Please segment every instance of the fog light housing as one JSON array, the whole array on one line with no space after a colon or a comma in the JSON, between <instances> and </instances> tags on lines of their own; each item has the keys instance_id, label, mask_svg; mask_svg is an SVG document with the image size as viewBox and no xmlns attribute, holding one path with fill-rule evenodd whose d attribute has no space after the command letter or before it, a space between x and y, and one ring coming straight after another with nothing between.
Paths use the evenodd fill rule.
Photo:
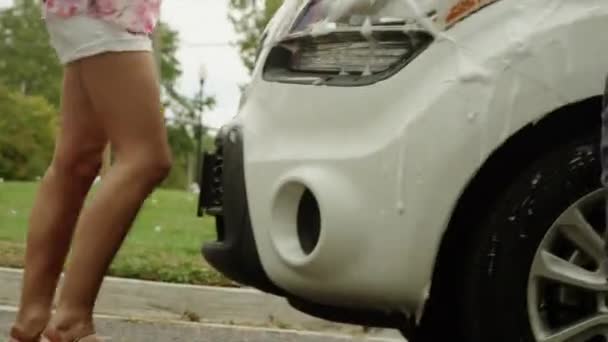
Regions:
<instances>
[{"instance_id":1,"label":"fog light housing","mask_svg":"<svg viewBox=\"0 0 608 342\"><path fill-rule=\"evenodd\" d=\"M298 237L302 250L306 255L310 255L315 249L319 242L321 230L321 219L319 205L313 193L309 190L305 190L300 200L297 215L297 227Z\"/></svg>"}]
</instances>

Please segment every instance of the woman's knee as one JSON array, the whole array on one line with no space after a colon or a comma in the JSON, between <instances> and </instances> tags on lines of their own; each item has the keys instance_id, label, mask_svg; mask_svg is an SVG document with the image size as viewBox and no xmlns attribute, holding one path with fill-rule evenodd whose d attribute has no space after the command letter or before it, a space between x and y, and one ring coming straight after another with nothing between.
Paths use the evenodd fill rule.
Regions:
<instances>
[{"instance_id":1,"label":"woman's knee","mask_svg":"<svg viewBox=\"0 0 608 342\"><path fill-rule=\"evenodd\" d=\"M79 180L88 182L94 180L97 175L98 175L102 165L102 151L96 152L84 153L70 153L72 152L58 153L54 158L50 170L55 174L65 176L75 180Z\"/></svg>"},{"instance_id":2,"label":"woman's knee","mask_svg":"<svg viewBox=\"0 0 608 342\"><path fill-rule=\"evenodd\" d=\"M157 155L149 160L147 164L147 171L150 175L151 180L156 183L160 183L165 180L168 176L172 168L173 164L172 158L170 153L165 154L161 154Z\"/></svg>"},{"instance_id":3,"label":"woman's knee","mask_svg":"<svg viewBox=\"0 0 608 342\"><path fill-rule=\"evenodd\" d=\"M150 185L155 186L161 183L170 173L172 166L172 155L168 152L157 152L155 153L151 151L150 153L141 152L131 158L127 157L124 160L138 176L138 178Z\"/></svg>"}]
</instances>

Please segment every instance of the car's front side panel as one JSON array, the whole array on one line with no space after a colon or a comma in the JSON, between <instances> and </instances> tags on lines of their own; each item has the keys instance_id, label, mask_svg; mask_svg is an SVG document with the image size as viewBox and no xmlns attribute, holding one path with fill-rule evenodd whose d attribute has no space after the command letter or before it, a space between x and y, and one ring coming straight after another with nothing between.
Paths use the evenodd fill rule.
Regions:
<instances>
[{"instance_id":1,"label":"car's front side panel","mask_svg":"<svg viewBox=\"0 0 608 342\"><path fill-rule=\"evenodd\" d=\"M253 229L262 264L269 276L279 287L298 296L329 304L415 310L423 301L430 282L438 246L459 196L485 159L505 140L524 126L565 105L601 93L604 74L608 67L608 4L603 0L509 0L496 3L442 33L431 47L395 76L369 86L352 88L297 85L263 81L260 67L238 119L243 128L246 184ZM308 256L300 250L294 221L297 214L297 187L306 187L316 196L321 214L321 235L318 247Z\"/></svg>"}]
</instances>

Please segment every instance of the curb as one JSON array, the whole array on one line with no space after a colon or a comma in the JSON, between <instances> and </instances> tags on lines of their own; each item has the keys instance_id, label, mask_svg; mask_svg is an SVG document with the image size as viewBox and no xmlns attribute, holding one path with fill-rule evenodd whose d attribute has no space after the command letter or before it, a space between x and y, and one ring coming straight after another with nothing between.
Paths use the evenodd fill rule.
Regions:
<instances>
[{"instance_id":1,"label":"curb","mask_svg":"<svg viewBox=\"0 0 608 342\"><path fill-rule=\"evenodd\" d=\"M339 324L322 320L302 313L290 307L283 298L269 295L253 289L226 288L162 283L157 282L107 277L104 282L96 308L96 314L133 318L172 321L182 321L275 328L337 333L355 335L363 335L363 328L356 326ZM21 286L22 270L0 268L0 306L14 307L18 305ZM392 331L374 330L372 336L395 337L400 336Z\"/></svg>"},{"instance_id":2,"label":"curb","mask_svg":"<svg viewBox=\"0 0 608 342\"><path fill-rule=\"evenodd\" d=\"M396 340L361 336L353 336L334 334L326 334L315 332L305 332L299 331L224 325L218 324L207 324L180 322L172 322L143 319L134 320L102 315L96 315L95 320L101 336L109 335L113 337L108 340L114 342L161 341L240 342L244 341L253 342L268 342L272 341L283 342L289 341L308 342L344 342L349 341L382 342L392 342ZM0 336L6 336L15 316L16 308L0 307Z\"/></svg>"}]
</instances>

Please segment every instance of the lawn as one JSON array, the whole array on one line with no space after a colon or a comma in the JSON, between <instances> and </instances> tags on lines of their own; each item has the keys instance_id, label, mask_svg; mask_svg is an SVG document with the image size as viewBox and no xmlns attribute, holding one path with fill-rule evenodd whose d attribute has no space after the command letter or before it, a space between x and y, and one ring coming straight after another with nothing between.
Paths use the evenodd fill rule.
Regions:
<instances>
[{"instance_id":1,"label":"lawn","mask_svg":"<svg viewBox=\"0 0 608 342\"><path fill-rule=\"evenodd\" d=\"M214 222L209 218L202 219L195 216L197 195L183 191L157 190L147 201L135 224L123 248L110 268L110 275L121 277L181 283L228 286L233 284L203 262L200 252L200 248L204 241L211 241L215 239ZM37 185L36 183L0 182L0 266L11 267L23 267L24 244L27 227L27 222Z\"/></svg>"}]
</instances>

